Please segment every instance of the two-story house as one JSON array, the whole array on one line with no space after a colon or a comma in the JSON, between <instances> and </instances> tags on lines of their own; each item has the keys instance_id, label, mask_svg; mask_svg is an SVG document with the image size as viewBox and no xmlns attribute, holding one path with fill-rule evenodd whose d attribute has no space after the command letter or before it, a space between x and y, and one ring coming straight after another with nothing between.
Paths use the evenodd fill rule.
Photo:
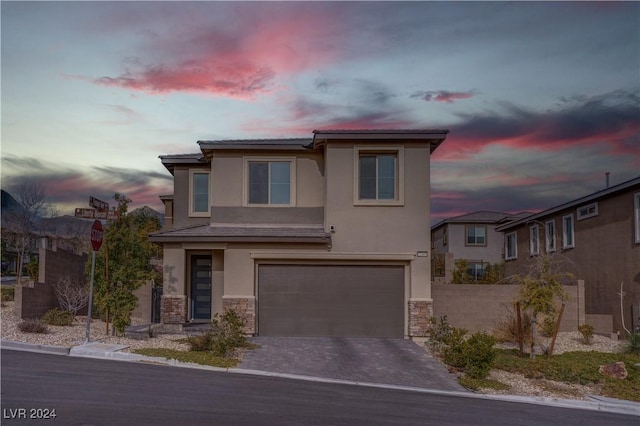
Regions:
<instances>
[{"instance_id":1,"label":"two-story house","mask_svg":"<svg viewBox=\"0 0 640 426\"><path fill-rule=\"evenodd\" d=\"M151 235L151 240L163 245L164 291L162 301L162 323L179 327L187 321L209 321L213 314L235 309L247 322L246 333L275 336L351 336L408 337L425 335L432 309L429 249L430 245L430 155L446 138L447 130L329 130L314 132L310 139L228 140L198 142L200 153L161 156L161 161L174 177L174 194L161 197L166 207L165 226L162 231Z\"/></svg>"},{"instance_id":2,"label":"two-story house","mask_svg":"<svg viewBox=\"0 0 640 426\"><path fill-rule=\"evenodd\" d=\"M497 230L504 233L505 270L507 276L523 272L540 254L549 253L557 259L562 271L571 273L585 281L585 301L586 321L595 327L597 332L608 333L619 333L623 337L627 336L624 329L631 330L633 326L640 325L640 176L635 178L515 221L499 226ZM620 298L621 284L624 297Z\"/></svg>"},{"instance_id":3,"label":"two-story house","mask_svg":"<svg viewBox=\"0 0 640 426\"><path fill-rule=\"evenodd\" d=\"M480 279L484 274L488 264L500 264L503 260L503 234L497 231L495 227L531 214L529 213L511 214L507 213L487 211L478 211L444 219L431 228L432 255L434 260L439 259L441 272L440 280L448 284L451 280L451 276L456 261L465 260L467 268L467 273L473 281Z\"/></svg>"}]
</instances>

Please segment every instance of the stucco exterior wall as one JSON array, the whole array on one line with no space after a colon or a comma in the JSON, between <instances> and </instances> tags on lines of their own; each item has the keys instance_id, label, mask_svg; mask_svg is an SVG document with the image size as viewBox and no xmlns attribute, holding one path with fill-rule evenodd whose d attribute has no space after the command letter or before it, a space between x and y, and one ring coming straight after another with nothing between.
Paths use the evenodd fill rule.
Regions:
<instances>
[{"instance_id":1,"label":"stucco exterior wall","mask_svg":"<svg viewBox=\"0 0 640 426\"><path fill-rule=\"evenodd\" d=\"M482 261L492 263L498 263L502 261L503 247L503 235L495 230L495 226L491 224L476 224L448 223L449 231L447 251L453 253L456 260L461 259L476 261ZM482 226L486 227L486 246L466 246L466 227L469 226Z\"/></svg>"},{"instance_id":2,"label":"stucco exterior wall","mask_svg":"<svg viewBox=\"0 0 640 426\"><path fill-rule=\"evenodd\" d=\"M194 168L193 166L189 167L182 167L176 166L174 170L174 188L173 211L173 228L179 228L194 225L209 223L209 218L203 217L189 217L189 170ZM209 164L205 164L197 168L198 170L209 171L210 169Z\"/></svg>"}]
</instances>

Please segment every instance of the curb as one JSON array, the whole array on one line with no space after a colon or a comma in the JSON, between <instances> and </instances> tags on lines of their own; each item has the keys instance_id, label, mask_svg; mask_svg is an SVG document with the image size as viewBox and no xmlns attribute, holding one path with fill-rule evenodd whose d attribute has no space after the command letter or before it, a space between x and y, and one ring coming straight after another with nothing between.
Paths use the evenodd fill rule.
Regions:
<instances>
[{"instance_id":1,"label":"curb","mask_svg":"<svg viewBox=\"0 0 640 426\"><path fill-rule=\"evenodd\" d=\"M25 343L6 340L0 340L0 349L18 350L23 351L54 354L61 355L69 355L71 349L70 347L52 346L46 345Z\"/></svg>"},{"instance_id":2,"label":"curb","mask_svg":"<svg viewBox=\"0 0 640 426\"><path fill-rule=\"evenodd\" d=\"M224 368L184 362L172 359L153 357L130 353L94 350L82 346L66 347L49 346L1 340L0 348L4 349L72 356L77 357L140 363L182 368L187 368L226 373L267 377L271 377L320 383L335 384L415 392L426 394L469 398L541 405L572 409L578 409L622 414L640 417L640 403L601 397L593 397L588 401L555 398L512 395L500 395L482 394L471 392L449 391L407 386L354 381L341 379L337 379L237 368Z\"/></svg>"}]
</instances>

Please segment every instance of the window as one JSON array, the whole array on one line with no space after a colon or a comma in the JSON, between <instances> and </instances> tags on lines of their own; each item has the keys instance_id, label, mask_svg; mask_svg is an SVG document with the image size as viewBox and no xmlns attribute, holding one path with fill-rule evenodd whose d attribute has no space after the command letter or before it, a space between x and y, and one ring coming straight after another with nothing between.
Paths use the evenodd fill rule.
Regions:
<instances>
[{"instance_id":1,"label":"window","mask_svg":"<svg viewBox=\"0 0 640 426\"><path fill-rule=\"evenodd\" d=\"M446 224L443 229L443 244L445 247L448 243L448 228Z\"/></svg>"},{"instance_id":2,"label":"window","mask_svg":"<svg viewBox=\"0 0 640 426\"><path fill-rule=\"evenodd\" d=\"M545 247L547 252L552 252L556 250L556 245L555 224L555 220L545 222L545 227L546 231L545 240Z\"/></svg>"},{"instance_id":3,"label":"window","mask_svg":"<svg viewBox=\"0 0 640 426\"><path fill-rule=\"evenodd\" d=\"M512 233L506 234L505 239L505 260L513 259L517 258L517 236L516 231Z\"/></svg>"},{"instance_id":4,"label":"window","mask_svg":"<svg viewBox=\"0 0 640 426\"><path fill-rule=\"evenodd\" d=\"M530 254L533 255L538 255L540 251L539 248L539 226L537 225L532 225L529 229L530 239L529 243L530 247Z\"/></svg>"},{"instance_id":5,"label":"window","mask_svg":"<svg viewBox=\"0 0 640 426\"><path fill-rule=\"evenodd\" d=\"M588 205L580 207L577 210L577 220L580 220L596 216L598 215L598 206L597 202L595 202Z\"/></svg>"},{"instance_id":6,"label":"window","mask_svg":"<svg viewBox=\"0 0 640 426\"><path fill-rule=\"evenodd\" d=\"M209 207L210 209L210 173L208 172L190 170L190 189L189 212L189 216L198 216L205 217L210 215Z\"/></svg>"},{"instance_id":7,"label":"window","mask_svg":"<svg viewBox=\"0 0 640 426\"><path fill-rule=\"evenodd\" d=\"M355 147L354 182L354 205L402 205L404 201L404 196L402 175L403 171L403 147Z\"/></svg>"},{"instance_id":8,"label":"window","mask_svg":"<svg viewBox=\"0 0 640 426\"><path fill-rule=\"evenodd\" d=\"M465 246L487 246L486 237L486 226L482 226L466 225L466 239Z\"/></svg>"},{"instance_id":9,"label":"window","mask_svg":"<svg viewBox=\"0 0 640 426\"><path fill-rule=\"evenodd\" d=\"M569 215L563 216L562 220L563 226L563 248L570 248L574 247L574 230L573 215L571 214Z\"/></svg>"},{"instance_id":10,"label":"window","mask_svg":"<svg viewBox=\"0 0 640 426\"><path fill-rule=\"evenodd\" d=\"M640 192L634 194L634 218L635 238L635 242L636 244L640 244Z\"/></svg>"},{"instance_id":11,"label":"window","mask_svg":"<svg viewBox=\"0 0 640 426\"><path fill-rule=\"evenodd\" d=\"M291 181L292 161L262 161L248 160L248 189L247 204L262 205L292 205L292 186Z\"/></svg>"},{"instance_id":12,"label":"window","mask_svg":"<svg viewBox=\"0 0 640 426\"><path fill-rule=\"evenodd\" d=\"M488 264L483 262L469 262L467 265L467 273L473 281L477 281L483 278L486 272L486 268Z\"/></svg>"}]
</instances>

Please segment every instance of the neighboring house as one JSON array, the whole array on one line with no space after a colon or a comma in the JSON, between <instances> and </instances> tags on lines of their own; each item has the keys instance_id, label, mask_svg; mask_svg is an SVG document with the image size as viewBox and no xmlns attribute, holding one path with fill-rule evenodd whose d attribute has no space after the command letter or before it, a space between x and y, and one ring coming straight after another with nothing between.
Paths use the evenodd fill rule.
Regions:
<instances>
[{"instance_id":1,"label":"neighboring house","mask_svg":"<svg viewBox=\"0 0 640 426\"><path fill-rule=\"evenodd\" d=\"M640 176L633 179L513 222L497 227L504 234L506 275L518 274L534 261L536 256L546 253L554 253L562 262L562 268L585 281L585 307L587 323L593 324L597 331L619 333L625 336L620 309L624 312L624 326L630 330L635 325L640 325L640 194ZM621 307L620 292L623 283L624 299Z\"/></svg>"},{"instance_id":2,"label":"neighboring house","mask_svg":"<svg viewBox=\"0 0 640 426\"><path fill-rule=\"evenodd\" d=\"M193 154L160 156L162 162L174 177L174 194L161 197L166 207L165 228L149 238L163 245L164 289L162 303L162 323L180 328L185 322L209 321L214 314L232 307L247 321L246 333L276 336L357 336L400 337L425 336L432 310L429 251L430 179L430 155L446 138L448 130L328 130L314 131L311 139L229 140L199 142L200 152Z\"/></svg>"},{"instance_id":3,"label":"neighboring house","mask_svg":"<svg viewBox=\"0 0 640 426\"><path fill-rule=\"evenodd\" d=\"M480 211L445 219L431 228L432 253L435 259L440 259L439 267L446 283L452 281L450 277L456 261L465 260L467 264L467 272L474 282L481 278L489 264L496 264L503 261L504 236L501 232L496 231L496 227L507 222L521 218L531 213L514 214L486 211Z\"/></svg>"}]
</instances>

